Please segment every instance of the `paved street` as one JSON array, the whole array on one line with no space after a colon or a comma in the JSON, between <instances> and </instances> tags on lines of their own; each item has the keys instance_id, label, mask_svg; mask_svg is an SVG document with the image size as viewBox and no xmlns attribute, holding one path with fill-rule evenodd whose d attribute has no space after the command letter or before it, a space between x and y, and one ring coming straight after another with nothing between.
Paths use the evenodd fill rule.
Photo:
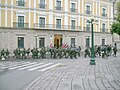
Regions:
<instances>
[{"instance_id":1,"label":"paved street","mask_svg":"<svg viewBox=\"0 0 120 90\"><path fill-rule=\"evenodd\" d=\"M12 61L14 60L4 61L0 61L0 90L120 90L120 52L117 57L110 56L110 57L103 59L100 57L95 58L96 60L96 65L89 65L90 61L90 58L85 58L81 57L77 59L52 59L54 60L48 59L44 59L36 60L38 59L32 60L34 59L26 60L18 60Z\"/></svg>"}]
</instances>

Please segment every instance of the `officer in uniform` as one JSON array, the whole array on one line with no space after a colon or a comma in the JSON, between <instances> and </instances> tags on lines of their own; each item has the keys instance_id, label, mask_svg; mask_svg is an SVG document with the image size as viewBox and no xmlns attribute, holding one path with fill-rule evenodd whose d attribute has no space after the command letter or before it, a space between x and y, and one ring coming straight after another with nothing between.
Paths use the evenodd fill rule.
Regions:
<instances>
[{"instance_id":1,"label":"officer in uniform","mask_svg":"<svg viewBox=\"0 0 120 90\"><path fill-rule=\"evenodd\" d=\"M39 59L41 56L42 59L45 58L46 52L45 48L43 46L40 51L40 55Z\"/></svg>"},{"instance_id":2,"label":"officer in uniform","mask_svg":"<svg viewBox=\"0 0 120 90\"><path fill-rule=\"evenodd\" d=\"M57 51L59 59L60 58L61 59L62 58L62 54L63 50L62 47L59 47Z\"/></svg>"},{"instance_id":3,"label":"officer in uniform","mask_svg":"<svg viewBox=\"0 0 120 90\"><path fill-rule=\"evenodd\" d=\"M30 49L29 47L26 51L27 55L27 59L28 58L30 53Z\"/></svg>"},{"instance_id":4,"label":"officer in uniform","mask_svg":"<svg viewBox=\"0 0 120 90\"><path fill-rule=\"evenodd\" d=\"M98 46L97 51L99 56L101 56L101 48L102 47Z\"/></svg>"},{"instance_id":5,"label":"officer in uniform","mask_svg":"<svg viewBox=\"0 0 120 90\"><path fill-rule=\"evenodd\" d=\"M32 54L32 58L35 59L35 48L34 48L31 50Z\"/></svg>"},{"instance_id":6,"label":"officer in uniform","mask_svg":"<svg viewBox=\"0 0 120 90\"><path fill-rule=\"evenodd\" d=\"M9 55L9 50L7 49L5 53L6 55L6 57L10 58Z\"/></svg>"},{"instance_id":7,"label":"officer in uniform","mask_svg":"<svg viewBox=\"0 0 120 90\"><path fill-rule=\"evenodd\" d=\"M116 58L117 50L117 46L115 42L115 45L113 49L114 54L113 54Z\"/></svg>"},{"instance_id":8,"label":"officer in uniform","mask_svg":"<svg viewBox=\"0 0 120 90\"><path fill-rule=\"evenodd\" d=\"M87 55L88 56L90 57L90 48L88 46L85 50L84 58L85 56L85 59Z\"/></svg>"},{"instance_id":9,"label":"officer in uniform","mask_svg":"<svg viewBox=\"0 0 120 90\"><path fill-rule=\"evenodd\" d=\"M79 45L77 51L79 57L80 57L81 47Z\"/></svg>"},{"instance_id":10,"label":"officer in uniform","mask_svg":"<svg viewBox=\"0 0 120 90\"><path fill-rule=\"evenodd\" d=\"M53 58L56 59L57 54L57 50L56 45L53 49Z\"/></svg>"},{"instance_id":11,"label":"officer in uniform","mask_svg":"<svg viewBox=\"0 0 120 90\"><path fill-rule=\"evenodd\" d=\"M23 58L26 59L26 49L24 47L22 51L21 49L22 60Z\"/></svg>"},{"instance_id":12,"label":"officer in uniform","mask_svg":"<svg viewBox=\"0 0 120 90\"><path fill-rule=\"evenodd\" d=\"M4 49L2 49L1 54L1 59L4 59L5 61L6 58Z\"/></svg>"}]
</instances>

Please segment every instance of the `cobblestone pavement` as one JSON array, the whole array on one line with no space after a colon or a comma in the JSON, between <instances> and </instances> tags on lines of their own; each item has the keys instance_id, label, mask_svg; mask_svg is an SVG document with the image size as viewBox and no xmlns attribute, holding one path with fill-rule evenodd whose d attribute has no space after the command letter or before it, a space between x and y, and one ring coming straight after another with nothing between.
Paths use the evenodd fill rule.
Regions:
<instances>
[{"instance_id":1,"label":"cobblestone pavement","mask_svg":"<svg viewBox=\"0 0 120 90\"><path fill-rule=\"evenodd\" d=\"M24 90L120 90L120 52L119 55L116 57L111 56L107 58L103 59L101 57L95 58L96 60L96 65L90 65L90 59L88 58L70 59L71 60L64 59L58 60L54 60L52 61L59 62L63 63L63 65L58 66L45 72L40 76L38 77L26 86L25 86Z\"/></svg>"}]
</instances>

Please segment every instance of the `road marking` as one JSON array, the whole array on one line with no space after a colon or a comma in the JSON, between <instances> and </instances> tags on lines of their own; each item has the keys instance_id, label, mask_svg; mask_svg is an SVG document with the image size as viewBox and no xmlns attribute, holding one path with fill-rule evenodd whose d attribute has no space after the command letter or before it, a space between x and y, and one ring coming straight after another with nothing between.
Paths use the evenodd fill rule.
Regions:
<instances>
[{"instance_id":1,"label":"road marking","mask_svg":"<svg viewBox=\"0 0 120 90\"><path fill-rule=\"evenodd\" d=\"M34 67L45 63L39 63L31 66L25 67L18 69L19 70L23 70L33 67Z\"/></svg>"},{"instance_id":2,"label":"road marking","mask_svg":"<svg viewBox=\"0 0 120 90\"><path fill-rule=\"evenodd\" d=\"M29 62L25 62L23 63L17 63L13 65L7 67L9 67L9 68L17 66L29 64Z\"/></svg>"},{"instance_id":3,"label":"road marking","mask_svg":"<svg viewBox=\"0 0 120 90\"><path fill-rule=\"evenodd\" d=\"M25 62L23 63L19 63L13 64L9 64L2 66L2 69L7 68L11 68L17 66L24 65L30 62Z\"/></svg>"},{"instance_id":4,"label":"road marking","mask_svg":"<svg viewBox=\"0 0 120 90\"><path fill-rule=\"evenodd\" d=\"M53 65L40 70L37 71L45 71L57 66L61 65L61 63L57 63L59 64L55 64Z\"/></svg>"},{"instance_id":5,"label":"road marking","mask_svg":"<svg viewBox=\"0 0 120 90\"><path fill-rule=\"evenodd\" d=\"M49 64L42 65L34 68L28 69L28 71L30 71L38 69L52 64L54 63L47 63Z\"/></svg>"},{"instance_id":6,"label":"road marking","mask_svg":"<svg viewBox=\"0 0 120 90\"><path fill-rule=\"evenodd\" d=\"M38 62L32 62L34 63L30 63L23 65L15 67L9 68L11 71L11 69L15 69L23 67L30 65L37 63Z\"/></svg>"}]
</instances>

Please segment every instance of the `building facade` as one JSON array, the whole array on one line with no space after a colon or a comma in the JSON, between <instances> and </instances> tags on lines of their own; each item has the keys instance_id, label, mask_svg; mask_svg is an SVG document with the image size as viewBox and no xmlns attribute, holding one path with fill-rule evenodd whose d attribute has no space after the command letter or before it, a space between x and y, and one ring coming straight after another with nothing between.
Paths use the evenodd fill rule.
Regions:
<instances>
[{"instance_id":1,"label":"building facade","mask_svg":"<svg viewBox=\"0 0 120 90\"><path fill-rule=\"evenodd\" d=\"M112 37L110 31L110 24L112 23L113 19L113 7L112 3L108 2L108 0L0 0L0 49L5 48L9 48L7 49L13 50L16 48L30 48L39 47L37 48L49 46L51 44L58 47L62 45L62 44L66 44L69 46L76 46L76 47L80 46L83 48L87 46L91 46L91 25L87 23L87 20L91 18L92 17L98 21L98 22L94 24L94 31L95 45L110 44L112 44Z\"/></svg>"}]
</instances>

